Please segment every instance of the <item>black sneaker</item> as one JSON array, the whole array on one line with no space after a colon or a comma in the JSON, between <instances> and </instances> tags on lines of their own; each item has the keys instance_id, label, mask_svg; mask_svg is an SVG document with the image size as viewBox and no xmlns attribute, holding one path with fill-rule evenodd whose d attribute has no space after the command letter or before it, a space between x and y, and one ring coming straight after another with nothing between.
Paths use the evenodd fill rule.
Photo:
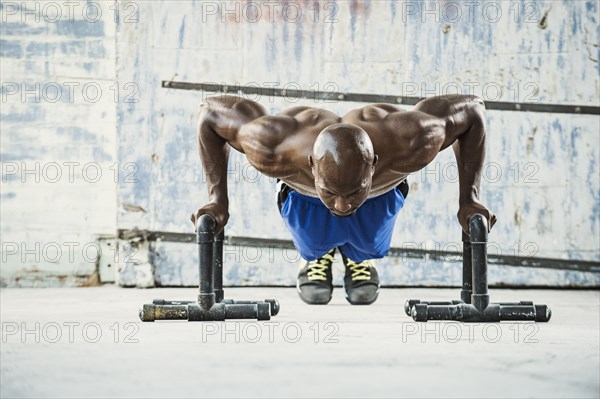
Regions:
<instances>
[{"instance_id":1,"label":"black sneaker","mask_svg":"<svg viewBox=\"0 0 600 399\"><path fill-rule=\"evenodd\" d=\"M372 260L367 260L357 263L346 257L342 254L342 258L345 266L344 286L346 293L346 298L348 302L354 305L368 305L374 303L378 297L379 287L379 280L377 271Z\"/></svg>"},{"instance_id":2,"label":"black sneaker","mask_svg":"<svg viewBox=\"0 0 600 399\"><path fill-rule=\"evenodd\" d=\"M335 248L334 248L320 258L305 263L298 273L297 288L300 297L306 304L325 304L329 303L332 297L333 286L332 281L332 264L334 260Z\"/></svg>"}]
</instances>

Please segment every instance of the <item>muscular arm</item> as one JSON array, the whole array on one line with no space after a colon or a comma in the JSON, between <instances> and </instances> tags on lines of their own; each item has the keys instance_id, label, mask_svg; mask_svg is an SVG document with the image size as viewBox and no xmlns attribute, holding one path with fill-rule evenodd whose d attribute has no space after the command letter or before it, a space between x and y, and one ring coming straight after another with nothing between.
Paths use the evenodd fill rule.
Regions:
<instances>
[{"instance_id":1,"label":"muscular arm","mask_svg":"<svg viewBox=\"0 0 600 399\"><path fill-rule=\"evenodd\" d=\"M446 133L442 149L452 145L456 157L459 175L459 185L460 189L458 219L464 231L468 233L468 220L474 213L482 213L488 220L488 225L490 229L496 221L495 215L479 202L480 184L485 155L485 140L486 136L485 121L485 107L483 102L479 97L454 95L434 97L424 100L417 104L416 110L445 119L446 125Z\"/></svg>"},{"instance_id":2,"label":"muscular arm","mask_svg":"<svg viewBox=\"0 0 600 399\"><path fill-rule=\"evenodd\" d=\"M207 115L211 112L207 110L201 110L198 131L199 154L207 182L209 198L209 202L222 204L228 206L227 177L227 168L229 156L229 146L226 140L217 134L212 127Z\"/></svg>"},{"instance_id":3,"label":"muscular arm","mask_svg":"<svg viewBox=\"0 0 600 399\"><path fill-rule=\"evenodd\" d=\"M257 103L232 96L221 96L207 99L206 103L201 105L199 114L198 135L199 153L206 178L209 197L209 203L202 207L192 214L191 219L195 226L199 217L204 214L211 214L217 221L216 234L219 234L226 224L229 217L228 209L229 203L227 187L227 169L230 146L243 152L241 144L238 138L240 129L244 124L265 114L264 108Z\"/></svg>"},{"instance_id":4,"label":"muscular arm","mask_svg":"<svg viewBox=\"0 0 600 399\"><path fill-rule=\"evenodd\" d=\"M460 188L459 203L461 205L478 200L480 190L481 172L483 167L485 155L485 122L482 110L474 109L473 116L470 116L471 123L469 128L457 138L452 145L456 157L459 174L459 184Z\"/></svg>"}]
</instances>

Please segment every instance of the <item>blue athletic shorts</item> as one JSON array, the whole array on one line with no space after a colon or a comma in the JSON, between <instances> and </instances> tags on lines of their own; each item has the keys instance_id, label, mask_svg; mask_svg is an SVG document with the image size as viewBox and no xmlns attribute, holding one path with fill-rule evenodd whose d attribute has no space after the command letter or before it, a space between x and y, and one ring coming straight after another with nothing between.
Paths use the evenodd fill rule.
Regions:
<instances>
[{"instance_id":1,"label":"blue athletic shorts","mask_svg":"<svg viewBox=\"0 0 600 399\"><path fill-rule=\"evenodd\" d=\"M366 200L352 216L343 218L334 216L318 198L303 195L283 184L279 196L280 212L286 225L291 233L293 241L302 258L309 261L319 258L333 248L339 248L345 256L356 262L384 257L389 250L394 226L397 216L405 201L405 197L408 190L408 184L404 180L399 186L379 196Z\"/></svg>"}]
</instances>

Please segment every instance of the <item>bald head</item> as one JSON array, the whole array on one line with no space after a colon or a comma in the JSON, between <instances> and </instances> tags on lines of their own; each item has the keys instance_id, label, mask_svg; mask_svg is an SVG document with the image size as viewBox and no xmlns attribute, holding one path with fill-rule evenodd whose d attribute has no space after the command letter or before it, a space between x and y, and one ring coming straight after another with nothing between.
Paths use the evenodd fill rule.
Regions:
<instances>
[{"instance_id":1,"label":"bald head","mask_svg":"<svg viewBox=\"0 0 600 399\"><path fill-rule=\"evenodd\" d=\"M374 155L373 146L369 136L363 129L355 125L338 123L325 128L318 136L313 146L313 159L318 162L324 160L335 163L337 167L342 167L347 163L365 162L370 165L373 161Z\"/></svg>"},{"instance_id":2,"label":"bald head","mask_svg":"<svg viewBox=\"0 0 600 399\"><path fill-rule=\"evenodd\" d=\"M372 178L377 160L370 137L362 128L354 125L341 123L332 125L320 132L313 146L312 154L309 158L309 163L315 179L315 188L318 195L326 206L337 216L350 216L365 201L369 194L372 182Z\"/></svg>"}]
</instances>

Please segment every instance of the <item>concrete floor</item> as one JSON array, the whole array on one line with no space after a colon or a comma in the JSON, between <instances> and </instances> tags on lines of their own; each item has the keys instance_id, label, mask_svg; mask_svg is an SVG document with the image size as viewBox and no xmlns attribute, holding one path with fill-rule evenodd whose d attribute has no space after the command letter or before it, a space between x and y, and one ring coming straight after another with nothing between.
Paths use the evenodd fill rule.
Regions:
<instances>
[{"instance_id":1,"label":"concrete floor","mask_svg":"<svg viewBox=\"0 0 600 399\"><path fill-rule=\"evenodd\" d=\"M174 299L194 299L196 289L167 289L141 290L104 286L95 288L65 289L4 289L0 291L2 333L1 356L1 397L293 397L486 397L595 398L600 397L600 297L597 291L519 290L491 290L493 301L526 300L549 304L554 312L550 323L461 324L449 322L414 323L403 312L402 305L407 298L440 300L456 298L458 289L384 289L375 305L358 307L347 304L339 287L328 306L308 306L301 302L293 288L238 288L226 290L226 297L241 299L278 298L282 311L269 322L188 323L184 322L140 323L137 314L138 306L155 298Z\"/></svg>"}]
</instances>

